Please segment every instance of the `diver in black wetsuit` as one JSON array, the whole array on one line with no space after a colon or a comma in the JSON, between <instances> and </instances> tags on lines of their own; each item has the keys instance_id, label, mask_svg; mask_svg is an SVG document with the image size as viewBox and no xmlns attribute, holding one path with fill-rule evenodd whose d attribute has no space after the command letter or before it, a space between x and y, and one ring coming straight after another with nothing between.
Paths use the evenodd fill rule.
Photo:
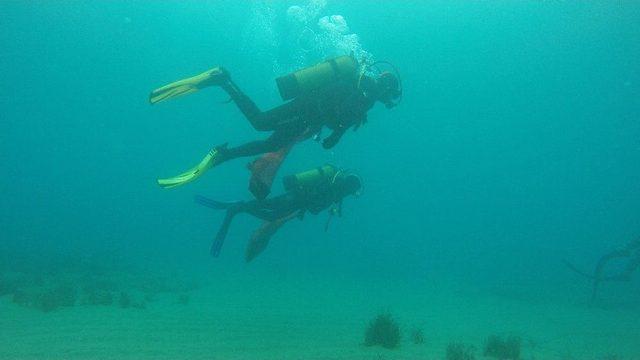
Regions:
<instances>
[{"instance_id":1,"label":"diver in black wetsuit","mask_svg":"<svg viewBox=\"0 0 640 360\"><path fill-rule=\"evenodd\" d=\"M336 214L341 215L342 203L343 199L350 195L357 195L362 186L360 178L355 174L342 170L330 165L326 165L315 169L282 178L286 190L284 194L269 199L225 203L198 196L194 199L200 204L215 209L226 210L226 216L218 232L211 248L211 253L214 258L218 256L233 218L240 213L247 213L264 221L264 225L255 233L247 249L246 258L249 262L266 247L269 239L282 224L294 218L302 219L305 213L317 214L326 209L330 209L330 216Z\"/></svg>"},{"instance_id":2,"label":"diver in black wetsuit","mask_svg":"<svg viewBox=\"0 0 640 360\"><path fill-rule=\"evenodd\" d=\"M382 102L388 109L396 106L402 94L402 87L399 77L393 73L378 71L378 75L368 75L366 71L374 65L362 68L351 56L342 56L276 79L283 100L292 100L268 111L261 111L251 99L241 91L224 68L218 67L197 76L170 84L152 92L149 99L152 104L185 94L197 91L205 87L218 86L227 93L256 130L273 132L267 139L250 142L237 147L217 146L195 167L173 178L159 179L158 183L164 187L174 187L194 180L208 169L235 158L288 150L297 142L320 134L323 127L328 127L333 132L321 142L324 148L329 149L336 145L349 128L357 129L367 121L367 113L377 101ZM265 197L268 192L260 191ZM283 154L276 161L282 161Z\"/></svg>"},{"instance_id":3,"label":"diver in black wetsuit","mask_svg":"<svg viewBox=\"0 0 640 360\"><path fill-rule=\"evenodd\" d=\"M389 109L395 106L394 100L400 96L398 79L391 73L384 73L377 79L365 75L361 80L359 86L353 81L339 80L324 88L293 100L268 111L262 112L249 97L242 93L229 77L225 70L226 80L221 85L256 130L261 131L273 131L272 135L265 140L251 142L235 148L220 147L221 155L220 163L238 157L250 156L275 151L288 144L300 136L317 134L324 125L332 130L332 134L323 140L322 145L326 150L336 145L347 130L351 128L357 129L367 121L367 113L377 101L383 102Z\"/></svg>"}]
</instances>

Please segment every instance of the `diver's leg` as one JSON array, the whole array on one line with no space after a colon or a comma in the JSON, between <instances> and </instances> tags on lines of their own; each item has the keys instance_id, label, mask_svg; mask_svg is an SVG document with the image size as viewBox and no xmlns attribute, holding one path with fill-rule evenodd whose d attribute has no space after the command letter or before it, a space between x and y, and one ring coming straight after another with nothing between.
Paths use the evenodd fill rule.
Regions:
<instances>
[{"instance_id":1,"label":"diver's leg","mask_svg":"<svg viewBox=\"0 0 640 360\"><path fill-rule=\"evenodd\" d=\"M219 163L225 162L231 160L242 157L247 157L261 154L275 151L279 148L278 144L271 141L269 137L265 140L252 141L236 147L230 148L222 147L217 149L220 153Z\"/></svg>"},{"instance_id":2,"label":"diver's leg","mask_svg":"<svg viewBox=\"0 0 640 360\"><path fill-rule=\"evenodd\" d=\"M274 221L280 218L277 213L275 213L272 211L267 210L258 208L253 208L249 210L246 212L257 218L266 221Z\"/></svg>"},{"instance_id":3,"label":"diver's leg","mask_svg":"<svg viewBox=\"0 0 640 360\"><path fill-rule=\"evenodd\" d=\"M245 211L258 218L268 221L275 221L297 210L295 200L291 194L285 194L272 198L259 201L254 201L254 204L246 209Z\"/></svg>"},{"instance_id":4,"label":"diver's leg","mask_svg":"<svg viewBox=\"0 0 640 360\"><path fill-rule=\"evenodd\" d=\"M289 102L270 110L264 112L259 109L253 100L243 93L235 83L229 77L228 80L221 84L221 88L228 93L232 100L243 114L249 121L254 128L259 131L272 131L287 125L289 123L297 120L300 114L298 102Z\"/></svg>"},{"instance_id":5,"label":"diver's leg","mask_svg":"<svg viewBox=\"0 0 640 360\"><path fill-rule=\"evenodd\" d=\"M248 120L253 124L252 119L258 117L262 112L252 100L240 90L238 86L228 77L227 80L220 86L224 91L228 93L232 100Z\"/></svg>"},{"instance_id":6,"label":"diver's leg","mask_svg":"<svg viewBox=\"0 0 640 360\"><path fill-rule=\"evenodd\" d=\"M253 201L235 203L229 206L222 224L217 233L211 247L210 252L213 257L218 257L229 229L232 221L235 216L240 213L248 213L263 220L270 221L274 221L282 217L278 212L271 212L266 210L264 206L269 207L268 204L264 204L260 201L253 200Z\"/></svg>"},{"instance_id":7,"label":"diver's leg","mask_svg":"<svg viewBox=\"0 0 640 360\"><path fill-rule=\"evenodd\" d=\"M240 157L247 157L276 151L289 144L297 136L297 132L285 131L276 131L264 140L253 141L233 148L219 147L220 155L220 163Z\"/></svg>"}]
</instances>

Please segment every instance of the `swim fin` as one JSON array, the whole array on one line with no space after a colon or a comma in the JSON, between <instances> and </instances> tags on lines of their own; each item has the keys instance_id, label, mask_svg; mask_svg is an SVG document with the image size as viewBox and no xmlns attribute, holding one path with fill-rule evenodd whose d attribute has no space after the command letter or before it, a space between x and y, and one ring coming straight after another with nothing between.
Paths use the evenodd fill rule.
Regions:
<instances>
[{"instance_id":1,"label":"swim fin","mask_svg":"<svg viewBox=\"0 0 640 360\"><path fill-rule=\"evenodd\" d=\"M241 202L237 201L233 202L224 202L215 200L205 197L201 195L196 195L194 198L195 202L206 207L218 210L226 210L232 207L241 203Z\"/></svg>"},{"instance_id":2,"label":"swim fin","mask_svg":"<svg viewBox=\"0 0 640 360\"><path fill-rule=\"evenodd\" d=\"M223 67L216 67L201 74L174 82L154 90L153 90L149 96L149 102L153 104L173 98L189 94L210 86L217 86L222 85L225 81L229 79L229 74Z\"/></svg>"},{"instance_id":3,"label":"swim fin","mask_svg":"<svg viewBox=\"0 0 640 360\"><path fill-rule=\"evenodd\" d=\"M176 176L170 178L160 179L157 180L158 185L164 188L170 188L185 184L195 180L201 176L207 170L221 163L221 149L224 147L216 147L210 151L201 161L199 164L188 170Z\"/></svg>"},{"instance_id":4,"label":"swim fin","mask_svg":"<svg viewBox=\"0 0 640 360\"><path fill-rule=\"evenodd\" d=\"M213 257L218 257L225 240L227 234L231 224L231 222L237 213L234 209L228 209L223 222L211 246L210 251L210 255Z\"/></svg>"},{"instance_id":5,"label":"swim fin","mask_svg":"<svg viewBox=\"0 0 640 360\"><path fill-rule=\"evenodd\" d=\"M299 216L299 213L296 211L274 221L265 221L252 235L247 245L245 252L245 260L247 263L251 261L265 250L272 236L287 222Z\"/></svg>"}]
</instances>

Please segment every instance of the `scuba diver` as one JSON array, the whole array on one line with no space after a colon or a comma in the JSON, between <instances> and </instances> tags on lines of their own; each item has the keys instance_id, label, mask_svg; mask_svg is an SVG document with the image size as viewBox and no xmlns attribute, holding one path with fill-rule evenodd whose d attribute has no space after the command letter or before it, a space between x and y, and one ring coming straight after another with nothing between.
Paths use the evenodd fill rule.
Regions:
<instances>
[{"instance_id":1,"label":"scuba diver","mask_svg":"<svg viewBox=\"0 0 640 360\"><path fill-rule=\"evenodd\" d=\"M269 199L233 202L220 202L201 196L196 196L195 201L200 204L215 209L226 210L226 215L211 247L211 253L212 257L218 257L232 221L235 216L240 213L247 213L264 221L262 226L253 233L245 252L245 259L248 263L265 249L270 239L280 227L290 220L297 218L302 219L307 212L315 215L329 208L329 218L325 226L326 232L333 215L341 216L343 199L350 195L359 195L362 185L360 177L353 173L328 164L318 168L282 178L286 193Z\"/></svg>"},{"instance_id":2,"label":"scuba diver","mask_svg":"<svg viewBox=\"0 0 640 360\"><path fill-rule=\"evenodd\" d=\"M278 78L276 82L282 99L288 102L267 111L262 111L232 80L228 71L222 67L217 67L196 76L175 82L157 89L150 94L149 101L153 104L200 90L214 85L225 91L254 128L259 131L271 131L271 135L264 140L253 141L236 147L229 147L227 143L214 147L199 164L187 171L172 178L158 179L160 187L170 188L193 181L209 169L232 159L265 154L250 165L252 176L249 189L259 199L264 199L269 193L276 172L284 158L295 143L313 137L319 141L321 131L325 126L333 132L321 142L325 150L334 147L349 128L356 130L367 122L367 113L377 101L389 108L396 107L402 95L401 79L392 64L385 62L376 62L370 65L360 65L353 56L340 56ZM389 65L394 72L382 71L378 65Z\"/></svg>"},{"instance_id":3,"label":"scuba diver","mask_svg":"<svg viewBox=\"0 0 640 360\"><path fill-rule=\"evenodd\" d=\"M621 281L625 282L630 281L632 275L640 266L640 237L622 248L614 250L602 256L597 263L592 275L588 273L580 270L572 264L566 261L565 264L572 270L580 275L590 279L593 283L591 302L595 302L600 283L606 281ZM604 270L608 263L615 259L629 259L626 265L620 273L613 275L605 275Z\"/></svg>"}]
</instances>

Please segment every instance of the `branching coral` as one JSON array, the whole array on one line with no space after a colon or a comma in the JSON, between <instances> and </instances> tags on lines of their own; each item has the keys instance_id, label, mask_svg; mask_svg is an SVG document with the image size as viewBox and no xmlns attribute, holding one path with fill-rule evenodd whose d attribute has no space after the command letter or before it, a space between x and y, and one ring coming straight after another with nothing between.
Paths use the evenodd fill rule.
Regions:
<instances>
[{"instance_id":1,"label":"branching coral","mask_svg":"<svg viewBox=\"0 0 640 360\"><path fill-rule=\"evenodd\" d=\"M476 349L472 346L463 344L464 343L454 342L456 343L451 343L447 346L446 355L446 360L475 360L474 350Z\"/></svg>"},{"instance_id":2,"label":"branching coral","mask_svg":"<svg viewBox=\"0 0 640 360\"><path fill-rule=\"evenodd\" d=\"M365 346L381 346L389 349L398 348L400 341L400 330L398 325L389 313L384 313L379 315L371 321L365 332Z\"/></svg>"},{"instance_id":3,"label":"branching coral","mask_svg":"<svg viewBox=\"0 0 640 360\"><path fill-rule=\"evenodd\" d=\"M516 360L520 359L521 347L521 339L518 337L510 336L504 339L498 336L493 335L488 338L485 344L484 356L502 360Z\"/></svg>"}]
</instances>

